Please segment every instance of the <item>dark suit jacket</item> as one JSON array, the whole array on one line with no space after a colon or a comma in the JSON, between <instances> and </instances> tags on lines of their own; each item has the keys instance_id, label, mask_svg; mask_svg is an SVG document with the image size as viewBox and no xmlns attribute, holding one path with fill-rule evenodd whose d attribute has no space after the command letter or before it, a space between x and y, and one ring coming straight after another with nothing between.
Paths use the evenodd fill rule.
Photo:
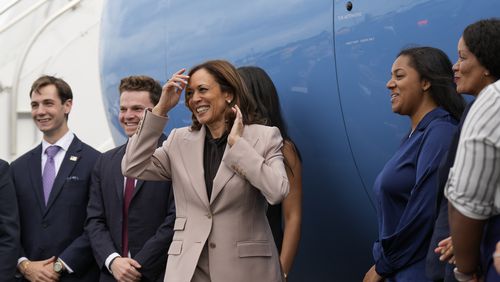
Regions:
<instances>
[{"instance_id":1,"label":"dark suit jacket","mask_svg":"<svg viewBox=\"0 0 500 282\"><path fill-rule=\"evenodd\" d=\"M17 259L19 258L19 221L15 191L11 178L11 174L9 166L7 162L0 160L0 275L1 281L13 281L16 270Z\"/></svg>"},{"instance_id":2,"label":"dark suit jacket","mask_svg":"<svg viewBox=\"0 0 500 282\"><path fill-rule=\"evenodd\" d=\"M75 136L66 154L56 177L47 205L44 204L43 188L41 172L41 164L42 144L17 159L11 164L18 201L21 231L21 255L31 260L44 260L53 256L61 258L75 273L69 274L62 274L60 281L97 281L99 273L91 249L89 240L84 230L90 183L91 172L100 153L80 140Z\"/></svg>"},{"instance_id":3,"label":"dark suit jacket","mask_svg":"<svg viewBox=\"0 0 500 282\"><path fill-rule=\"evenodd\" d=\"M139 269L143 277L142 281L163 281L167 258L167 252L173 236L173 227L175 219L175 207L170 182L166 181L144 181L138 180L132 197L128 213L129 219L128 224L129 250L133 259L139 262L143 268ZM95 257L101 270L101 276L100 281L115 281L105 266L105 261L108 256L115 252L120 254L122 247L122 216L124 177L121 171L121 162L126 148L126 144L102 154L97 163L92 176L91 194L87 212L88 216L86 226L86 230L89 235ZM167 138L163 135L160 142Z\"/></svg>"},{"instance_id":4,"label":"dark suit jacket","mask_svg":"<svg viewBox=\"0 0 500 282\"><path fill-rule=\"evenodd\" d=\"M458 129L452 140L447 153L442 159L438 169L438 184L436 205L437 211L437 215L431 240L426 259L426 274L428 278L437 281L453 282L457 281L454 276L453 271L454 265L439 260L439 255L435 254L434 251L440 241L450 236L450 229L448 219L448 202L444 195L444 190L448 177L450 169L453 166L458 145L461 131L464 121L473 103L472 101L464 110L462 114L461 119L458 125Z\"/></svg>"}]
</instances>

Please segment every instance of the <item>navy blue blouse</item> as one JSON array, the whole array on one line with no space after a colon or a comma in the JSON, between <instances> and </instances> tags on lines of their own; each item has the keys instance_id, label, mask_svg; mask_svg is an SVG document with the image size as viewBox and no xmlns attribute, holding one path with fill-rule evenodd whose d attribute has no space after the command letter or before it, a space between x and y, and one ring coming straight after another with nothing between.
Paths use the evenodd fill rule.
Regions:
<instances>
[{"instance_id":1,"label":"navy blue blouse","mask_svg":"<svg viewBox=\"0 0 500 282\"><path fill-rule=\"evenodd\" d=\"M386 164L376 179L374 185L379 231L379 239L374 243L373 252L377 273L385 277L391 277L401 281L428 281L425 277L425 258L436 215L437 175L437 170L442 158L448 150L451 140L457 128L457 121L446 111L439 107L426 114L409 137L405 137L396 153Z\"/></svg>"}]
</instances>

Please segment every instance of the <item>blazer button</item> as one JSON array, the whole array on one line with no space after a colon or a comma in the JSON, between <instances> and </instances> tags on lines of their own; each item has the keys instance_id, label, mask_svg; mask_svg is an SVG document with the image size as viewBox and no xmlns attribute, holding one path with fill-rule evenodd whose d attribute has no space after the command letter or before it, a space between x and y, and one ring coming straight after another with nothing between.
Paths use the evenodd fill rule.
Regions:
<instances>
[{"instance_id":1,"label":"blazer button","mask_svg":"<svg viewBox=\"0 0 500 282\"><path fill-rule=\"evenodd\" d=\"M214 248L216 248L216 244L211 242L210 244L209 242L209 247L213 249Z\"/></svg>"},{"instance_id":2,"label":"blazer button","mask_svg":"<svg viewBox=\"0 0 500 282\"><path fill-rule=\"evenodd\" d=\"M212 214L210 213L209 213L206 215L208 219L211 219L212 218Z\"/></svg>"},{"instance_id":3,"label":"blazer button","mask_svg":"<svg viewBox=\"0 0 500 282\"><path fill-rule=\"evenodd\" d=\"M42 224L42 228L46 229L49 225L48 223L44 222Z\"/></svg>"}]
</instances>

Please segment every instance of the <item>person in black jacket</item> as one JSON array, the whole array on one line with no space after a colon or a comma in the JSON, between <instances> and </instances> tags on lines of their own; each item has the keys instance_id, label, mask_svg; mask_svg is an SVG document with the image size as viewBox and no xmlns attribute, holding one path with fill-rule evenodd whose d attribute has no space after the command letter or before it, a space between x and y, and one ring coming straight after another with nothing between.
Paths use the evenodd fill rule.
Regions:
<instances>
[{"instance_id":1,"label":"person in black jacket","mask_svg":"<svg viewBox=\"0 0 500 282\"><path fill-rule=\"evenodd\" d=\"M90 243L84 230L91 172L100 153L80 140L68 127L68 116L73 106L73 96L71 88L64 80L51 76L42 76L33 83L30 92L32 117L37 127L43 134L43 140L40 144L11 163L14 184L18 202L21 232L21 252L18 262L18 268L23 277L31 282L41 279L45 281L97 281L99 273L90 247Z\"/></svg>"},{"instance_id":2,"label":"person in black jacket","mask_svg":"<svg viewBox=\"0 0 500 282\"><path fill-rule=\"evenodd\" d=\"M0 159L0 276L3 281L13 281L16 270L16 263L18 258L19 246L19 221L15 191L11 178L11 174L9 164L3 160Z\"/></svg>"},{"instance_id":3,"label":"person in black jacket","mask_svg":"<svg viewBox=\"0 0 500 282\"><path fill-rule=\"evenodd\" d=\"M101 270L100 281L163 281L167 258L167 251L172 240L175 215L175 208L170 181L143 181L124 177L121 170L121 163L127 144L123 144L103 154L97 163L93 173L86 228L90 238L94 255ZM133 135L137 129L146 108L152 108L158 101L162 90L160 84L150 77L144 76L131 76L122 79L119 87L120 95L120 105L119 122L127 136ZM159 147L167 137L163 134L158 141Z\"/></svg>"}]
</instances>

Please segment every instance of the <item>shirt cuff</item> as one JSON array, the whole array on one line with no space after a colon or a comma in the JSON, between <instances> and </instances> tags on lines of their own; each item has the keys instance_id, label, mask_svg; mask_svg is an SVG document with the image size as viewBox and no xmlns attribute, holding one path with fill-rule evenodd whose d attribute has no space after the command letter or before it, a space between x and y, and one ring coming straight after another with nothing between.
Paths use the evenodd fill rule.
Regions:
<instances>
[{"instance_id":1,"label":"shirt cuff","mask_svg":"<svg viewBox=\"0 0 500 282\"><path fill-rule=\"evenodd\" d=\"M480 214L474 211L471 205L475 206L479 206L478 203L466 195L462 193L457 193L454 187L450 183L449 185L450 180L449 179L444 191L444 195L448 200L451 205L461 214L469 218L477 220L484 220L490 217L488 215Z\"/></svg>"},{"instance_id":2,"label":"shirt cuff","mask_svg":"<svg viewBox=\"0 0 500 282\"><path fill-rule=\"evenodd\" d=\"M114 258L115 259L116 257L120 257L121 256L117 253L115 252L111 254L110 254L105 261L105 265L109 272L112 274L111 267L110 269L110 264Z\"/></svg>"},{"instance_id":3,"label":"shirt cuff","mask_svg":"<svg viewBox=\"0 0 500 282\"><path fill-rule=\"evenodd\" d=\"M448 198L449 203L451 203L454 208L461 214L466 217L476 220L485 220L489 218L489 216L481 215L479 215L469 210L462 204L455 201L451 198Z\"/></svg>"},{"instance_id":4,"label":"shirt cuff","mask_svg":"<svg viewBox=\"0 0 500 282\"><path fill-rule=\"evenodd\" d=\"M61 262L64 266L67 272L70 274L74 272L61 258L58 258L59 262L60 260Z\"/></svg>"},{"instance_id":5,"label":"shirt cuff","mask_svg":"<svg viewBox=\"0 0 500 282\"><path fill-rule=\"evenodd\" d=\"M22 257L20 258L19 258L17 262L17 266L19 266L20 263L26 260L28 260L27 257Z\"/></svg>"},{"instance_id":6,"label":"shirt cuff","mask_svg":"<svg viewBox=\"0 0 500 282\"><path fill-rule=\"evenodd\" d=\"M387 277L394 273L395 272L394 270L387 262L384 258L381 258L380 260L375 263L375 270L377 274L383 277Z\"/></svg>"},{"instance_id":7,"label":"shirt cuff","mask_svg":"<svg viewBox=\"0 0 500 282\"><path fill-rule=\"evenodd\" d=\"M377 274L383 277L387 277L394 273L395 271L394 269L387 260L384 254L380 241L376 241L373 247L373 254L375 262L375 270Z\"/></svg>"}]
</instances>

